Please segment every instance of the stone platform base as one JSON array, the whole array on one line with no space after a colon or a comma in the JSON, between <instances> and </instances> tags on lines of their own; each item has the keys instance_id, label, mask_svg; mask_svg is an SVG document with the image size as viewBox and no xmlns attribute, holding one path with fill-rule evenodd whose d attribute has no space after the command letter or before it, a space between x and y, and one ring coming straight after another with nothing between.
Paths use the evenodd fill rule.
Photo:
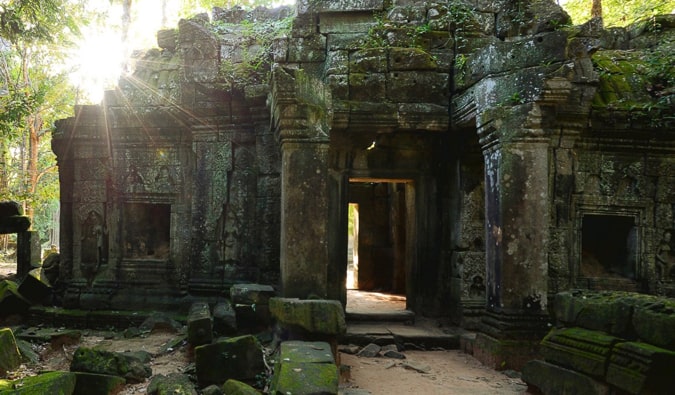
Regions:
<instances>
[{"instance_id":1,"label":"stone platform base","mask_svg":"<svg viewBox=\"0 0 675 395\"><path fill-rule=\"evenodd\" d=\"M473 356L483 364L495 370L515 370L520 371L527 362L539 358L539 340L521 340L499 339L492 337L482 333L478 333L473 346Z\"/></svg>"}]
</instances>

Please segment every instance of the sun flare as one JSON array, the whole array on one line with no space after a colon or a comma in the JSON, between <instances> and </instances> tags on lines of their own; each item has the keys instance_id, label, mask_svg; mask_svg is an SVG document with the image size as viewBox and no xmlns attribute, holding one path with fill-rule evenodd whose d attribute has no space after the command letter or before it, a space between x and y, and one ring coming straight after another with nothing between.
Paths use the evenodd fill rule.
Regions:
<instances>
[{"instance_id":1,"label":"sun flare","mask_svg":"<svg viewBox=\"0 0 675 395\"><path fill-rule=\"evenodd\" d=\"M137 0L133 2L127 43L122 43L121 24L123 9L120 1L94 0L87 3L88 11L100 15L105 23L95 23L82 28L82 35L77 48L72 55L73 71L70 76L71 83L78 88L78 103L83 104L96 104L101 102L105 90L114 88L121 75L132 70L125 70L133 50L156 48L156 33L163 28L172 28L177 26L183 6L184 0L165 0L164 13L161 13L161 0ZM295 0L282 0L271 3L275 6L294 4ZM194 14L206 11L202 9L193 9L188 14Z\"/></svg>"}]
</instances>

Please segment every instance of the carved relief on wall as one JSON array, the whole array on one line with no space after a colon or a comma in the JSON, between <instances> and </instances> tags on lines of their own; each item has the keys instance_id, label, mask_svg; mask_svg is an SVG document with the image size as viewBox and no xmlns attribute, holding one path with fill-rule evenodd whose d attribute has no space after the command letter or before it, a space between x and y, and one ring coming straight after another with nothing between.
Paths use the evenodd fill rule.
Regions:
<instances>
[{"instance_id":1,"label":"carved relief on wall","mask_svg":"<svg viewBox=\"0 0 675 395\"><path fill-rule=\"evenodd\" d=\"M146 191L145 179L141 174L138 169L135 165L131 164L128 169L126 174L124 178L124 191L128 193L142 193Z\"/></svg>"},{"instance_id":2,"label":"carved relief on wall","mask_svg":"<svg viewBox=\"0 0 675 395\"><path fill-rule=\"evenodd\" d=\"M91 283L96 275L99 271L102 265L107 264L107 240L108 230L102 215L94 210L90 210L87 215L85 220L80 224L81 235L80 268L83 276Z\"/></svg>"},{"instance_id":3,"label":"carved relief on wall","mask_svg":"<svg viewBox=\"0 0 675 395\"><path fill-rule=\"evenodd\" d=\"M657 248L655 259L656 265L656 271L657 279L663 281L671 281L675 280L675 257L673 253L673 242L672 238L673 230L671 229L663 232Z\"/></svg>"}]
</instances>

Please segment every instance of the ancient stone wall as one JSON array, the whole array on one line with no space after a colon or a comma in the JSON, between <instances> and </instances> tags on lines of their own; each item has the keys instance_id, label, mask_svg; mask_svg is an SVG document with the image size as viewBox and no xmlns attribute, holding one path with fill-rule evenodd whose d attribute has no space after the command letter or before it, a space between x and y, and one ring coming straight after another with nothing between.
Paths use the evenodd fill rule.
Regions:
<instances>
[{"instance_id":1,"label":"ancient stone wall","mask_svg":"<svg viewBox=\"0 0 675 395\"><path fill-rule=\"evenodd\" d=\"M177 29L158 33L159 50L151 50L137 61L135 74L121 80L118 91L109 93L101 106L77 108L76 116L61 123L54 144L59 160L62 189L62 252L71 277L67 300L70 305L115 306L119 287L154 289L161 298L220 294L226 283L253 280L275 285L286 298L316 296L346 301L347 204L365 198L357 193L364 185L381 184L390 190L385 208L369 196L368 207L378 208L396 228L382 243L400 267L402 256L408 307L419 313L450 316L456 323L480 327L487 337L520 339L545 333L551 295L572 287L627 289L667 294L673 247L673 165L672 84L648 70L666 69L653 54L669 53L673 28L672 17L661 18L655 25L605 31L595 22L573 28L560 6L548 1L517 2L378 0L302 1L294 9L215 10L211 21L204 15L181 21ZM614 255L599 252L609 249L602 243L619 244Z\"/></svg>"}]
</instances>

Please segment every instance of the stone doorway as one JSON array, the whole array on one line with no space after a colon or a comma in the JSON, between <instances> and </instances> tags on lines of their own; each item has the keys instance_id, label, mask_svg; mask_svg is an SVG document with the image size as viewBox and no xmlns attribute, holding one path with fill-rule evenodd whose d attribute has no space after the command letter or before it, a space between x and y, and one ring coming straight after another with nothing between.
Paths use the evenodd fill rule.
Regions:
<instances>
[{"instance_id":1,"label":"stone doorway","mask_svg":"<svg viewBox=\"0 0 675 395\"><path fill-rule=\"evenodd\" d=\"M390 310L393 304L399 309L405 309L409 290L407 278L412 266L412 257L413 233L409 229L410 218L414 215L414 208L406 202L412 200L409 196L413 191L412 182L403 180L360 179L350 180L349 187L348 233L346 286L347 290L347 310L357 307L364 307L363 301L368 299L367 308L375 311L383 309Z\"/></svg>"}]
</instances>

